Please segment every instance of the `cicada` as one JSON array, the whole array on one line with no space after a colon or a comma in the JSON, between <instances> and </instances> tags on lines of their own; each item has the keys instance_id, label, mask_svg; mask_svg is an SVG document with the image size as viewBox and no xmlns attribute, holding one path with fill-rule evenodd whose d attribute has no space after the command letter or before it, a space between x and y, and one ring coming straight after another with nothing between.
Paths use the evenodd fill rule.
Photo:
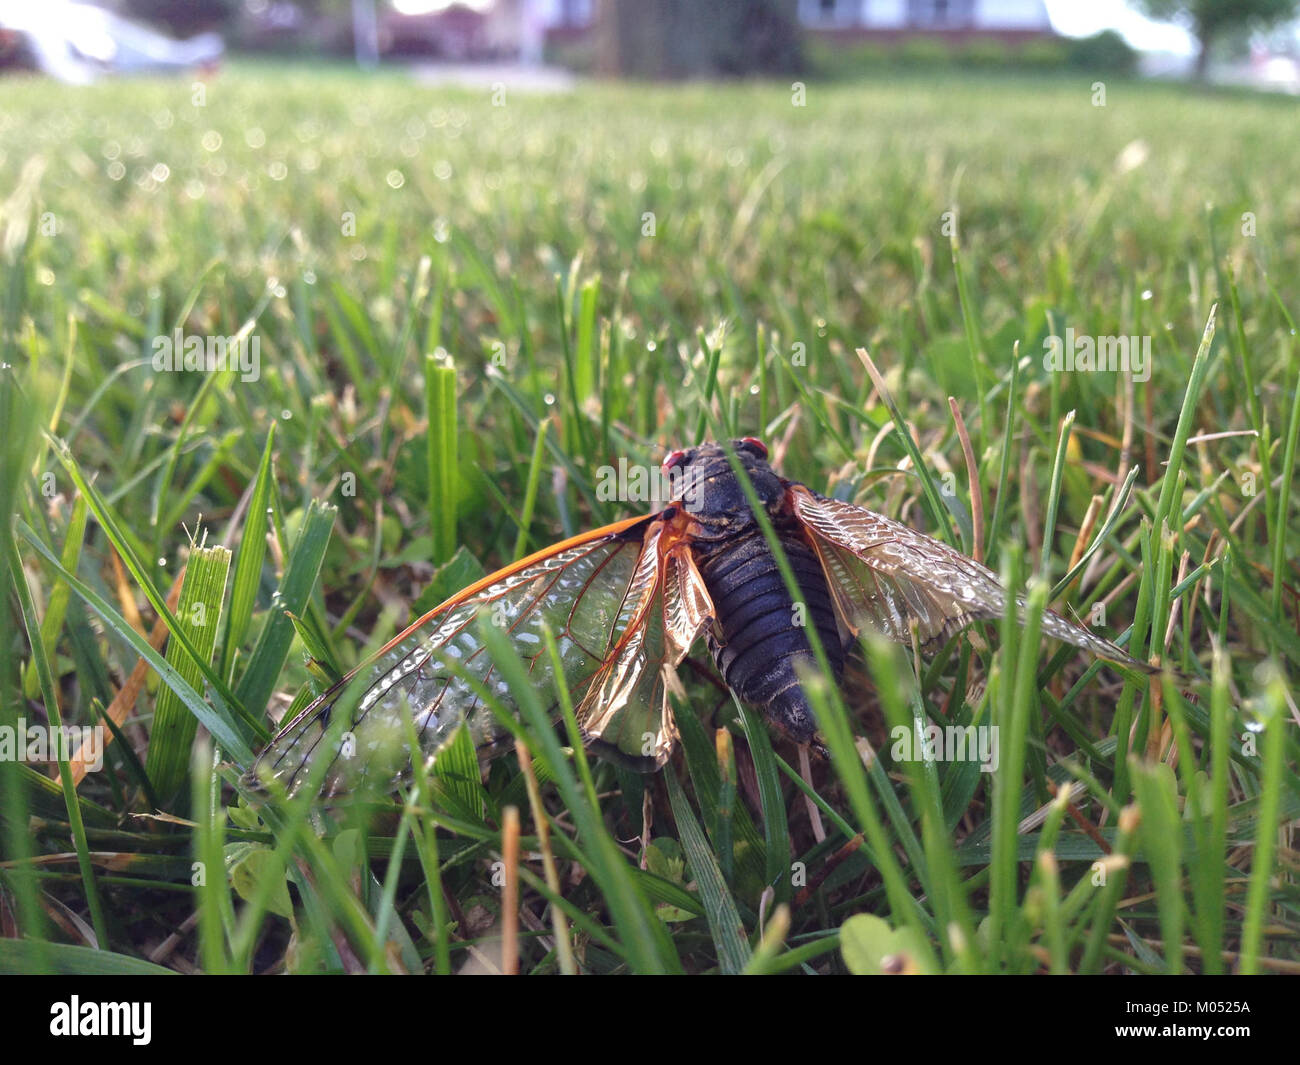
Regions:
<instances>
[{"instance_id":1,"label":"cicada","mask_svg":"<svg viewBox=\"0 0 1300 1065\"><path fill-rule=\"evenodd\" d=\"M481 640L480 619L486 613L506 632L541 697L556 706L561 679L573 697L583 742L595 754L648 773L671 757L678 734L665 678L703 640L724 685L794 743L817 745L817 725L798 673L816 664L808 632L814 627L837 682L852 648L866 628L905 644L934 645L975 620L1001 617L1009 595L991 570L928 535L862 507L831 499L776 474L762 442L748 436L729 445L768 517L799 587L794 597L723 447L712 442L669 453L662 466L680 492L662 511L610 524L546 548L476 582L429 612L303 709L274 736L249 774L252 785L274 776L292 794L320 758L331 763L319 777L324 795L339 795L361 784L396 785L392 760L381 762L373 752L398 750L409 767L411 724L423 759L434 757L460 727L466 727L479 751L489 756L506 733L483 699L486 693L513 711L513 698ZM1111 642L1049 610L1042 618L1042 633L1139 670L1151 671ZM552 656L543 635L548 627L559 653ZM329 726L340 706L350 719Z\"/></svg>"}]
</instances>

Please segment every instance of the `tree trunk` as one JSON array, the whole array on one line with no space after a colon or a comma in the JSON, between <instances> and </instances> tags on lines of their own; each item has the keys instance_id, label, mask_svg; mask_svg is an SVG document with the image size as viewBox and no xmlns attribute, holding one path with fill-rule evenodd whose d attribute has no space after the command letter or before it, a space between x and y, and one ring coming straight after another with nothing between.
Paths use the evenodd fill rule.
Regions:
<instances>
[{"instance_id":1,"label":"tree trunk","mask_svg":"<svg viewBox=\"0 0 1300 1065\"><path fill-rule=\"evenodd\" d=\"M711 0L706 4L687 0L600 0L596 28L598 68L605 75L652 79L791 73L799 71L802 58L796 0Z\"/></svg>"},{"instance_id":2,"label":"tree trunk","mask_svg":"<svg viewBox=\"0 0 1300 1065\"><path fill-rule=\"evenodd\" d=\"M1196 80L1203 83L1207 80L1208 66L1210 57L1212 38L1208 31L1201 29L1198 34L1199 50L1195 61L1194 74Z\"/></svg>"}]
</instances>

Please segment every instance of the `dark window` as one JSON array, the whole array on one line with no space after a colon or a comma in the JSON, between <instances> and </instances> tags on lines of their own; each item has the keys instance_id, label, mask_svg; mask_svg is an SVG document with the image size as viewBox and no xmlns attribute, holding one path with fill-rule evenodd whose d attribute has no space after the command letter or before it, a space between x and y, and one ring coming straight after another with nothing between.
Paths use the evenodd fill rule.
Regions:
<instances>
[{"instance_id":1,"label":"dark window","mask_svg":"<svg viewBox=\"0 0 1300 1065\"><path fill-rule=\"evenodd\" d=\"M910 25L920 27L962 27L971 26L974 22L975 0L908 0L907 9L907 20Z\"/></svg>"}]
</instances>

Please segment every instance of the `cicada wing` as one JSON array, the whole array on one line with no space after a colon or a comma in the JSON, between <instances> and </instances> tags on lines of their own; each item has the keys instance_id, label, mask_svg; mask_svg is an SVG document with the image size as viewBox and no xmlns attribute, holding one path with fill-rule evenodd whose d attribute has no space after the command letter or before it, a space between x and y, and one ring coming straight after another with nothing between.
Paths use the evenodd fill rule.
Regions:
<instances>
[{"instance_id":1,"label":"cicada wing","mask_svg":"<svg viewBox=\"0 0 1300 1065\"><path fill-rule=\"evenodd\" d=\"M464 722L479 748L491 747L504 732L475 689L478 684L511 710L516 709L508 685L500 678L478 634L478 618L484 612L506 631L543 697L555 700L555 674L542 632L548 626L557 641L564 682L577 700L627 636L629 599L647 559L654 563L659 519L647 517L617 523L551 547L487 577L432 610L308 706L276 734L249 773L249 784L259 786L270 775L293 794L322 759L330 763L320 779L321 794L334 795L366 787L389 791L410 765L406 715L414 724L422 758L435 754Z\"/></svg>"},{"instance_id":2,"label":"cicada wing","mask_svg":"<svg viewBox=\"0 0 1300 1065\"><path fill-rule=\"evenodd\" d=\"M642 772L657 769L668 760L679 737L666 691L665 665L678 666L713 618L713 605L691 555L688 542L676 526L664 524L652 531L623 605L620 640L593 681L576 713L585 743L606 757Z\"/></svg>"},{"instance_id":3,"label":"cicada wing","mask_svg":"<svg viewBox=\"0 0 1300 1065\"><path fill-rule=\"evenodd\" d=\"M1007 593L993 571L941 542L864 508L823 497L798 484L789 486L787 502L801 520L820 559L842 620L856 636L865 625L900 643L910 644L913 624L922 644L943 640L976 619L1001 618L1007 606ZM1133 658L1111 642L1049 610L1041 617L1043 633L1147 673L1153 668ZM1017 595L1017 603L1023 610L1025 597Z\"/></svg>"}]
</instances>

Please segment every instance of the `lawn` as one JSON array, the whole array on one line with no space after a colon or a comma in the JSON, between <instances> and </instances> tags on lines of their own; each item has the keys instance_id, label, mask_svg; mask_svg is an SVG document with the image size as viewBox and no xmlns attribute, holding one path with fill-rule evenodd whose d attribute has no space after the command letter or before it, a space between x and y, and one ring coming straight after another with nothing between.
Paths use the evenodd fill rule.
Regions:
<instances>
[{"instance_id":1,"label":"lawn","mask_svg":"<svg viewBox=\"0 0 1300 1065\"><path fill-rule=\"evenodd\" d=\"M234 65L210 83L123 81L82 90L17 79L0 84L0 543L5 555L0 724L113 725L101 772L1 759L0 970L443 971L516 965L522 971L1300 972L1296 673L1300 668L1300 523L1296 495L1300 210L1294 101L1118 81L905 75L853 85L585 86L561 95L435 90L400 75ZM479 777L466 735L382 808L324 816L302 802L250 804L236 781L279 718L484 571L648 506L599 496L600 470L718 436L765 439L784 475L944 538L1029 589L1031 630L1044 602L1171 671L1151 683L1000 623L981 623L931 657L870 644L841 691L811 684L832 755L801 779L798 754L694 669L682 672L681 747L663 773L643 777L583 756L540 720L557 695L542 691L513 748ZM992 723L999 731L997 772L968 759L901 758L891 730ZM1051 369L1047 337L1128 338L1150 357L1132 373ZM160 369L167 341L235 336L257 341L256 361L215 374Z\"/></svg>"}]
</instances>

